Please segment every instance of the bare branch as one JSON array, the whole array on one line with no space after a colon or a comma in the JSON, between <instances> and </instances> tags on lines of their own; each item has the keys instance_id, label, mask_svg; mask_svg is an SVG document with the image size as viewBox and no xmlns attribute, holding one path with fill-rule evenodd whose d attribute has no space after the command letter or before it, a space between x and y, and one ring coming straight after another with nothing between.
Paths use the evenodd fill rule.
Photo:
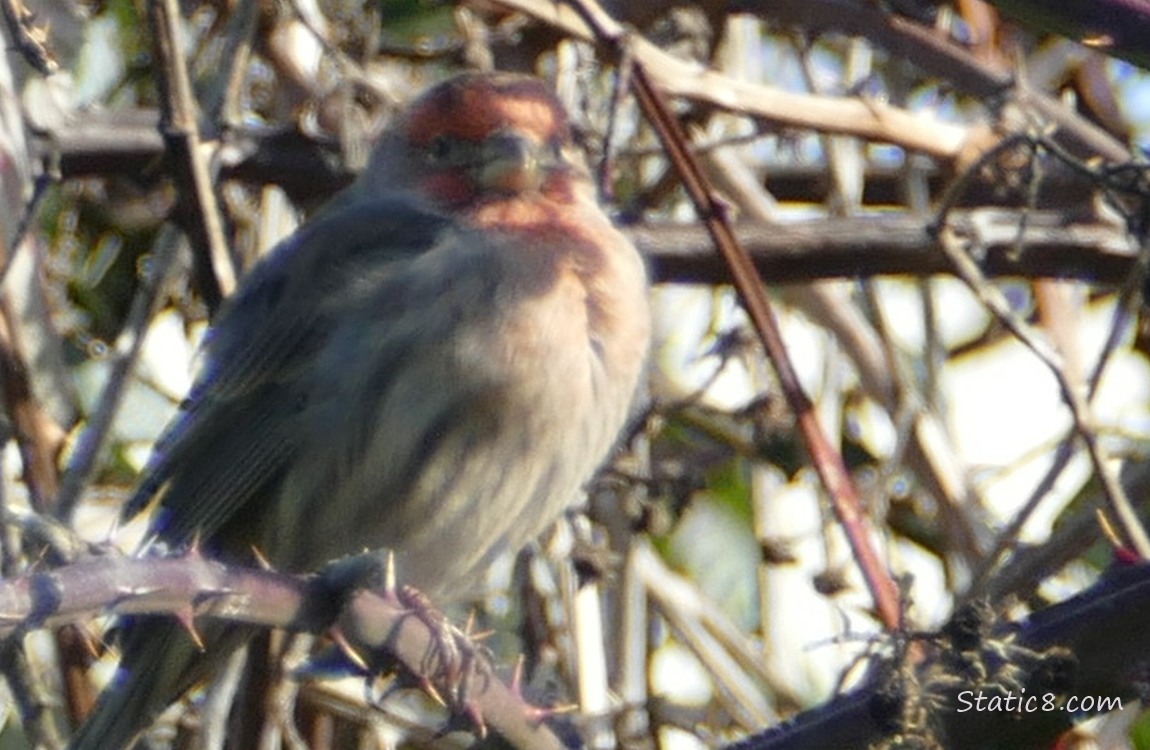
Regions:
<instances>
[{"instance_id":1,"label":"bare branch","mask_svg":"<svg viewBox=\"0 0 1150 750\"><path fill-rule=\"evenodd\" d=\"M197 616L319 634L334 625L351 646L365 653L387 652L400 659L413 675L436 681L443 672L437 632L392 595L362 591L340 610L329 584L321 577L302 578L269 571L231 567L191 554L180 557L129 559L116 556L97 558L48 571L40 571L0 583L0 637L10 637L33 628L54 627L99 614L171 614L192 611ZM484 722L516 747L560 750L564 747L519 695L482 667L462 677L467 683L463 689L482 715Z\"/></svg>"},{"instance_id":2,"label":"bare branch","mask_svg":"<svg viewBox=\"0 0 1150 750\"><path fill-rule=\"evenodd\" d=\"M235 288L238 275L224 237L222 220L210 173L203 153L195 105L185 59L180 47L179 8L175 0L151 0L148 5L157 58L160 62L158 73L163 94L161 128L177 169L186 176L192 190L185 198L193 217L192 226L193 235L207 254L204 259L212 272L201 279L210 287L204 291L212 309Z\"/></svg>"}]
</instances>

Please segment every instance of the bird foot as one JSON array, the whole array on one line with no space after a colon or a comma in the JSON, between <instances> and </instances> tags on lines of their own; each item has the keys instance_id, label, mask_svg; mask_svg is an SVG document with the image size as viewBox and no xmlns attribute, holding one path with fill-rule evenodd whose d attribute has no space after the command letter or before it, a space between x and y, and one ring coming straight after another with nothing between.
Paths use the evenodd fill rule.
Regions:
<instances>
[{"instance_id":1,"label":"bird foot","mask_svg":"<svg viewBox=\"0 0 1150 750\"><path fill-rule=\"evenodd\" d=\"M415 687L452 712L452 719L444 732L463 728L460 721L482 738L486 735L486 724L477 703L471 699L472 691L493 674L486 650L476 642L482 635L473 633L470 624L461 629L451 623L447 616L437 609L423 592L411 586L396 586L388 569L377 556L364 555L331 563L320 575L322 586L331 593L327 604L337 610L362 589L375 589L379 595L398 604L407 617L415 618L430 634L424 654L416 660L398 659L386 650L363 652L351 643L337 624L327 631L335 648L310 668L310 672L318 675L359 674L367 678L369 695L373 695L380 676L391 675L382 693L370 698L371 702L378 703L394 691L404 687Z\"/></svg>"},{"instance_id":2,"label":"bird foot","mask_svg":"<svg viewBox=\"0 0 1150 750\"><path fill-rule=\"evenodd\" d=\"M403 586L396 590L397 600L432 633L432 644L424 660L419 679L422 687L431 697L450 709L455 716L467 719L481 737L486 735L485 723L476 703L470 699L470 692L477 680L490 678L491 672L490 663L485 649L477 643L469 625L463 630L452 624L442 612L435 608L424 593L410 586ZM437 684L446 690L447 698L436 688Z\"/></svg>"}]
</instances>

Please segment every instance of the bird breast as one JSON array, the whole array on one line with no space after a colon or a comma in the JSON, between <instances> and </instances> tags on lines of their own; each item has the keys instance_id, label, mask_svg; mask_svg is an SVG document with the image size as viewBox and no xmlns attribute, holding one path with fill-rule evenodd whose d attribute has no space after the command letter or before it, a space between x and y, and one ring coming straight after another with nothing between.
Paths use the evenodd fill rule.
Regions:
<instances>
[{"instance_id":1,"label":"bird breast","mask_svg":"<svg viewBox=\"0 0 1150 750\"><path fill-rule=\"evenodd\" d=\"M602 234L595 243L579 233L485 235L481 240L465 231L415 261L419 278L439 278L439 283L413 290L398 270L377 292L392 298L386 319L350 321L328 346L324 365L328 399L316 399L308 422L331 426L313 435L283 485L284 499L271 505L283 518L270 518L264 536L274 562L277 535L306 521L310 544L284 544L286 567L306 571L352 549L396 551L400 579L439 597L459 596L500 550L519 548L535 537L576 500L580 488L606 456L625 421L646 356L649 329L644 271L636 251L604 220L588 226ZM352 351L376 359L372 367L346 367L346 359ZM394 295L407 295L406 304L394 304Z\"/></svg>"}]
</instances>

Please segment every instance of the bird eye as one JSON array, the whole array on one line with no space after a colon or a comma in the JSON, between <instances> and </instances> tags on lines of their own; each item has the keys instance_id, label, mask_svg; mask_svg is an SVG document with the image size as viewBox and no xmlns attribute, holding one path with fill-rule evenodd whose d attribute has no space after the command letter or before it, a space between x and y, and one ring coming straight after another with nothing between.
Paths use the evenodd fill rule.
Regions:
<instances>
[{"instance_id":1,"label":"bird eye","mask_svg":"<svg viewBox=\"0 0 1150 750\"><path fill-rule=\"evenodd\" d=\"M559 138L553 138L548 141L548 148L552 157L557 161L563 161L566 155L565 152L565 144L563 139Z\"/></svg>"},{"instance_id":2,"label":"bird eye","mask_svg":"<svg viewBox=\"0 0 1150 750\"><path fill-rule=\"evenodd\" d=\"M428 145L426 152L429 160L434 163L441 163L447 160L451 155L454 149L452 141L447 136L436 136Z\"/></svg>"}]
</instances>

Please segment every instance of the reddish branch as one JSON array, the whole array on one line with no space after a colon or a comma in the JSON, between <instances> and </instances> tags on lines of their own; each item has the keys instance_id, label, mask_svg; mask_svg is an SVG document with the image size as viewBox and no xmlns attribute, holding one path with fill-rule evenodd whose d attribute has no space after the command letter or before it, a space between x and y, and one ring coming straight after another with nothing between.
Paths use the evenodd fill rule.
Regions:
<instances>
[{"instance_id":1,"label":"reddish branch","mask_svg":"<svg viewBox=\"0 0 1150 750\"><path fill-rule=\"evenodd\" d=\"M691 149L682 126L672 113L640 61L635 61L631 74L632 88L641 109L654 128L679 175L707 230L728 267L736 290L776 372L816 469L824 485L872 596L880 619L889 629L899 628L901 617L898 589L873 547L870 525L862 509L862 502L840 453L827 437L793 367L763 281L746 251L740 246L724 207L717 199ZM575 5L599 38L619 51L626 43L620 31L604 13L590 2L583 0Z\"/></svg>"}]
</instances>

